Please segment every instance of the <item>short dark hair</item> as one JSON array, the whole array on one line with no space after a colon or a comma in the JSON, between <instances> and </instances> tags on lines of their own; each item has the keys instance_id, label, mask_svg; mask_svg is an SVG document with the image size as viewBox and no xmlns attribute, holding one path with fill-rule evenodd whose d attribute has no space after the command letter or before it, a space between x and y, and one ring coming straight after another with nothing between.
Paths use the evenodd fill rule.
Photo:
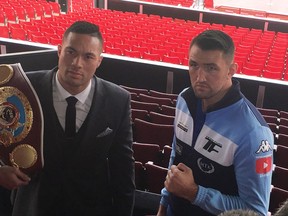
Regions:
<instances>
[{"instance_id":1,"label":"short dark hair","mask_svg":"<svg viewBox=\"0 0 288 216\"><path fill-rule=\"evenodd\" d=\"M281 205L274 215L277 216L287 216L288 214L288 199L283 203Z\"/></svg>"},{"instance_id":2,"label":"short dark hair","mask_svg":"<svg viewBox=\"0 0 288 216\"><path fill-rule=\"evenodd\" d=\"M196 45L201 49L205 51L214 50L218 50L223 51L224 55L228 58L227 59L232 61L234 57L235 48L234 43L231 37L225 33L219 30L207 30L205 31L204 31L198 35L191 41L190 48L190 50L193 45Z\"/></svg>"},{"instance_id":3,"label":"short dark hair","mask_svg":"<svg viewBox=\"0 0 288 216\"><path fill-rule=\"evenodd\" d=\"M254 211L250 210L238 209L236 210L230 210L222 213L217 216L260 216L259 214Z\"/></svg>"},{"instance_id":4,"label":"short dark hair","mask_svg":"<svg viewBox=\"0 0 288 216\"><path fill-rule=\"evenodd\" d=\"M85 21L75 21L71 26L67 28L63 36L63 40L64 38L65 40L70 32L74 33L83 34L87 34L94 37L98 38L101 44L102 47L103 45L103 38L101 33L100 30L99 26L89 22Z\"/></svg>"}]
</instances>

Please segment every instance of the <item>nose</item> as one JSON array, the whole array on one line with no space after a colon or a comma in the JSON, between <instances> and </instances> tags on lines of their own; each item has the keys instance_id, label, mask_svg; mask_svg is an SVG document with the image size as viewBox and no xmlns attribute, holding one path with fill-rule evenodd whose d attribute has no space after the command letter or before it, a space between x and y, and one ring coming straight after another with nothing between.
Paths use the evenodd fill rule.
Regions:
<instances>
[{"instance_id":1,"label":"nose","mask_svg":"<svg viewBox=\"0 0 288 216\"><path fill-rule=\"evenodd\" d=\"M82 61L81 56L75 56L77 57L73 58L72 65L74 66L81 67L82 63Z\"/></svg>"},{"instance_id":2,"label":"nose","mask_svg":"<svg viewBox=\"0 0 288 216\"><path fill-rule=\"evenodd\" d=\"M205 76L205 72L202 67L199 67L198 71L197 69L197 77L196 78L198 79L195 79L199 82L205 81L206 80Z\"/></svg>"}]
</instances>

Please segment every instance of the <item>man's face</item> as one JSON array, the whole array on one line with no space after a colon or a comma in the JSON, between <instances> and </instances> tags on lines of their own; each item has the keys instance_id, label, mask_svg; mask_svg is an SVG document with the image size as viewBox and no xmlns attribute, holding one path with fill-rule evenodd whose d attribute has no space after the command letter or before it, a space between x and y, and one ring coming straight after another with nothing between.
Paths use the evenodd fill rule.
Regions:
<instances>
[{"instance_id":1,"label":"man's face","mask_svg":"<svg viewBox=\"0 0 288 216\"><path fill-rule=\"evenodd\" d=\"M59 58L58 67L59 67L58 76L59 81L64 88L70 93L75 95L75 94L79 93L85 89L89 83L90 80L93 76L96 70L99 66L102 60L101 53L101 44L98 38L90 36L90 35L74 33L70 32L65 40L64 38L62 45L58 45L58 54Z\"/></svg>"},{"instance_id":2,"label":"man's face","mask_svg":"<svg viewBox=\"0 0 288 216\"><path fill-rule=\"evenodd\" d=\"M237 67L234 63L229 63L224 57L223 52L219 50L205 51L201 50L197 45L193 45L190 50L189 55L189 69L190 81L195 94L198 98L202 99L206 107L210 106L216 103L221 100L228 90L232 84L231 78L236 71Z\"/></svg>"}]
</instances>

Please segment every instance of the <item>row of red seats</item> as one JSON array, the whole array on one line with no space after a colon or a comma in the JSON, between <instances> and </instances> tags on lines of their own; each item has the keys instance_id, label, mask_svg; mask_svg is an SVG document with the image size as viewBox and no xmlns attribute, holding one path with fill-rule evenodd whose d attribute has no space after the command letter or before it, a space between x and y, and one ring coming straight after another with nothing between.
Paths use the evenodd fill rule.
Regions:
<instances>
[{"instance_id":1,"label":"row of red seats","mask_svg":"<svg viewBox=\"0 0 288 216\"><path fill-rule=\"evenodd\" d=\"M61 44L61 36L51 28L47 28L46 26L40 27L33 25L33 26L28 25L16 24L11 24L7 26L0 26L0 37L12 38L13 39L22 40L40 43L47 44L56 45Z\"/></svg>"},{"instance_id":2,"label":"row of red seats","mask_svg":"<svg viewBox=\"0 0 288 216\"><path fill-rule=\"evenodd\" d=\"M72 12L76 12L76 13L85 11L93 8L93 1L91 0L72 0L74 1L70 1L70 5L68 6L70 6L67 11L68 11L68 13Z\"/></svg>"},{"instance_id":3,"label":"row of red seats","mask_svg":"<svg viewBox=\"0 0 288 216\"><path fill-rule=\"evenodd\" d=\"M239 65L239 73L256 76L282 80L287 78L286 69L287 49L288 39L287 34L270 31L263 31L255 29L243 28L227 25L204 23L198 23L194 21L188 21L155 15L138 14L131 12L125 12L99 9L95 8L90 10L74 13L64 14L57 17L44 17L40 20L34 20L31 23L38 26L44 25L48 28L53 29L56 33L46 34L47 38L51 37L55 38L52 34L61 36L64 29L76 20L83 19L95 23L99 25L104 37L104 52L106 53L166 62L176 64L188 65L188 50L191 39L205 29L219 29L228 33L235 41L236 51L235 59ZM261 58L263 61L262 65L253 64L255 68L249 68L247 64ZM271 64L276 64L277 60L277 67L272 69ZM13 34L8 35L13 38Z\"/></svg>"},{"instance_id":4,"label":"row of red seats","mask_svg":"<svg viewBox=\"0 0 288 216\"><path fill-rule=\"evenodd\" d=\"M59 4L55 2L37 1L11 1L2 0L0 6L0 23L3 23L3 25L8 25L6 24L10 22L14 23L18 23L20 19L20 21L29 21L35 19L40 19L44 17L51 16L60 15L61 11L60 10L60 6Z\"/></svg>"},{"instance_id":5,"label":"row of red seats","mask_svg":"<svg viewBox=\"0 0 288 216\"><path fill-rule=\"evenodd\" d=\"M268 32L262 33L261 31L251 30L249 34L243 34L245 39L241 38L234 39L239 43L236 48L236 52L235 59L239 66L238 72L243 74L269 78L274 79L283 80L287 80L287 72L286 74L287 66L287 49L288 41L287 34L281 33Z\"/></svg>"}]
</instances>

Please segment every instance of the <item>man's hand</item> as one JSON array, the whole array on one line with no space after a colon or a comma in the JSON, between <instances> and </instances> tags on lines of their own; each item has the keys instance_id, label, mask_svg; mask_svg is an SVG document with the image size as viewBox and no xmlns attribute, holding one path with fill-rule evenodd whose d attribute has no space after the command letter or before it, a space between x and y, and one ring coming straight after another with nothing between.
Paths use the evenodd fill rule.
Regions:
<instances>
[{"instance_id":1,"label":"man's hand","mask_svg":"<svg viewBox=\"0 0 288 216\"><path fill-rule=\"evenodd\" d=\"M190 201L194 200L197 194L198 190L198 185L195 183L192 170L184 164L180 162L177 166L173 165L172 165L170 170L169 170L164 184L167 190L177 196L186 199Z\"/></svg>"},{"instance_id":2,"label":"man's hand","mask_svg":"<svg viewBox=\"0 0 288 216\"><path fill-rule=\"evenodd\" d=\"M27 185L29 183L30 179L29 177L17 168L16 167L8 166L5 165L5 166L0 167L0 185L5 188L10 190L15 189L23 185Z\"/></svg>"}]
</instances>

